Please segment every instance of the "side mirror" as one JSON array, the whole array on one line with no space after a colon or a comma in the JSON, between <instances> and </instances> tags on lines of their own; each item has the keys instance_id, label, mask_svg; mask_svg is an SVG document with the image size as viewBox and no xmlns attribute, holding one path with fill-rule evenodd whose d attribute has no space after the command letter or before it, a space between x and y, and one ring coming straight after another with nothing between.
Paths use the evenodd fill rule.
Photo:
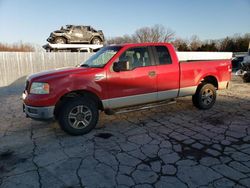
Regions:
<instances>
[{"instance_id":1,"label":"side mirror","mask_svg":"<svg viewBox=\"0 0 250 188\"><path fill-rule=\"evenodd\" d=\"M129 61L118 61L120 62L115 62L113 65L113 69L115 72L126 71L130 70L129 67Z\"/></svg>"}]
</instances>

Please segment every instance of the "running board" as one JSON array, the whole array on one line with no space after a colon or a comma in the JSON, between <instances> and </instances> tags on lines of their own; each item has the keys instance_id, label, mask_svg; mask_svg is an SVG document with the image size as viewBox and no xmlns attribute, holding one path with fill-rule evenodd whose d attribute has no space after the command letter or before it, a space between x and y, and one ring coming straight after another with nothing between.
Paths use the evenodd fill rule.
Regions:
<instances>
[{"instance_id":1,"label":"running board","mask_svg":"<svg viewBox=\"0 0 250 188\"><path fill-rule=\"evenodd\" d=\"M169 101L160 102L156 103L152 103L147 105L143 105L131 107L124 108L118 109L113 109L115 110L109 109L105 110L105 113L108 115L120 114L125 113L137 111L144 110L157 107L166 106L166 105L175 104L176 102L176 100L171 100Z\"/></svg>"}]
</instances>

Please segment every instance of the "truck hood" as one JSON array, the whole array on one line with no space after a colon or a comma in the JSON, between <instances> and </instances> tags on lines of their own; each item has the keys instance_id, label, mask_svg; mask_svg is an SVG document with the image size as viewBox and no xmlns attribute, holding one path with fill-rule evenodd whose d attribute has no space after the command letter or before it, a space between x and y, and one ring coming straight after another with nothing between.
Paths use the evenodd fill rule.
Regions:
<instances>
[{"instance_id":1,"label":"truck hood","mask_svg":"<svg viewBox=\"0 0 250 188\"><path fill-rule=\"evenodd\" d=\"M51 32L53 33L63 33L67 31L65 30L57 30L55 31Z\"/></svg>"},{"instance_id":2,"label":"truck hood","mask_svg":"<svg viewBox=\"0 0 250 188\"><path fill-rule=\"evenodd\" d=\"M55 78L68 76L74 74L80 74L78 73L85 74L83 73L90 74L95 74L95 72L98 72L98 68L92 68L86 67L88 68L82 67L64 67L66 68L61 68L45 71L30 75L31 76L28 76L27 80L32 82L35 81L44 81L48 80Z\"/></svg>"},{"instance_id":3,"label":"truck hood","mask_svg":"<svg viewBox=\"0 0 250 188\"><path fill-rule=\"evenodd\" d=\"M52 32L51 31L50 36L51 36L60 34L68 32L67 30L57 30Z\"/></svg>"}]
</instances>

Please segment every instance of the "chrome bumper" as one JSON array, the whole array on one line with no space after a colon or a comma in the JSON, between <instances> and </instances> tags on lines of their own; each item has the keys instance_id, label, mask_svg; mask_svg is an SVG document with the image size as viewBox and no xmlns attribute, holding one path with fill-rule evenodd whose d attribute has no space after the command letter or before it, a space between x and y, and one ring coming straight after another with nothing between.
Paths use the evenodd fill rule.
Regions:
<instances>
[{"instance_id":1,"label":"chrome bumper","mask_svg":"<svg viewBox=\"0 0 250 188\"><path fill-rule=\"evenodd\" d=\"M240 69L241 70L239 70L234 74L237 76L243 77L243 76L249 72L245 71L244 71Z\"/></svg>"},{"instance_id":2,"label":"chrome bumper","mask_svg":"<svg viewBox=\"0 0 250 188\"><path fill-rule=\"evenodd\" d=\"M44 107L34 107L23 104L23 111L25 112L26 116L32 118L32 119L41 120L46 120L53 119L54 117L54 108L55 108L54 106Z\"/></svg>"}]
</instances>

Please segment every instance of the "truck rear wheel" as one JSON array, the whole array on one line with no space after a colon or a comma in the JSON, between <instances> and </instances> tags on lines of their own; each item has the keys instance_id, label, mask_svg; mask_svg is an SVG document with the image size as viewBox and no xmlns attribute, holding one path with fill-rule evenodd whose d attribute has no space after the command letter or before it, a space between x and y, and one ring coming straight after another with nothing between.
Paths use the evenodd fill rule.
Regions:
<instances>
[{"instance_id":1,"label":"truck rear wheel","mask_svg":"<svg viewBox=\"0 0 250 188\"><path fill-rule=\"evenodd\" d=\"M96 103L90 99L79 97L77 98L68 100L64 102L60 111L58 120L61 127L64 131L72 135L82 135L87 133L91 131L96 125L98 121L99 115L98 109Z\"/></svg>"},{"instance_id":2,"label":"truck rear wheel","mask_svg":"<svg viewBox=\"0 0 250 188\"><path fill-rule=\"evenodd\" d=\"M215 89L214 85L207 83L203 83L199 85L195 94L195 95L192 96L192 99L194 106L198 108L203 110L210 109L214 104L216 100L216 87Z\"/></svg>"},{"instance_id":3,"label":"truck rear wheel","mask_svg":"<svg viewBox=\"0 0 250 188\"><path fill-rule=\"evenodd\" d=\"M65 38L61 37L57 37L54 39L54 43L57 44L65 44L66 42Z\"/></svg>"}]
</instances>

